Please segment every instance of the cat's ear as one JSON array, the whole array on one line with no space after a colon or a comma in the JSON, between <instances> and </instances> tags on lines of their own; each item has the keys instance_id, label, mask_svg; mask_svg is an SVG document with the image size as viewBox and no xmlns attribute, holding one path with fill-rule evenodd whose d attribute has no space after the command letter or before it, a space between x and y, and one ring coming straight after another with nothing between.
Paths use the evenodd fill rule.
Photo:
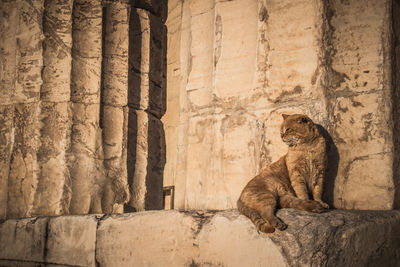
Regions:
<instances>
[{"instance_id":1,"label":"cat's ear","mask_svg":"<svg viewBox=\"0 0 400 267\"><path fill-rule=\"evenodd\" d=\"M282 115L283 119L285 120L287 120L285 119L291 115L283 114Z\"/></svg>"}]
</instances>

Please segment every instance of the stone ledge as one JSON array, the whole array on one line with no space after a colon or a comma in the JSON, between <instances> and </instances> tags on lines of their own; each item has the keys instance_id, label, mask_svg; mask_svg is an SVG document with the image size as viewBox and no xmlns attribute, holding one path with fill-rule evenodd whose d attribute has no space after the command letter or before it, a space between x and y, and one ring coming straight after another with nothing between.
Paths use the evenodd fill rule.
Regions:
<instances>
[{"instance_id":1,"label":"stone ledge","mask_svg":"<svg viewBox=\"0 0 400 267\"><path fill-rule=\"evenodd\" d=\"M287 230L267 235L258 233L250 221L235 210L221 211L153 211L116 215L88 215L32 218L16 220L8 220L0 223L0 266L7 266L92 266L400 266L400 211L352 211L336 210L321 214L314 214L287 209L278 211L278 216L289 225Z\"/></svg>"}]
</instances>

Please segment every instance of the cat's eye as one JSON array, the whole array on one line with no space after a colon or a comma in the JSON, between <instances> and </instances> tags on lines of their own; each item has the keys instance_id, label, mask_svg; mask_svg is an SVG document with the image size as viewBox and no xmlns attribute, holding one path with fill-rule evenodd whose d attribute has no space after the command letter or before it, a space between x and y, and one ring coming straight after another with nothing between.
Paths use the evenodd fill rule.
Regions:
<instances>
[{"instance_id":1,"label":"cat's eye","mask_svg":"<svg viewBox=\"0 0 400 267\"><path fill-rule=\"evenodd\" d=\"M302 118L298 120L298 123L308 123L308 119L306 118Z\"/></svg>"},{"instance_id":2,"label":"cat's eye","mask_svg":"<svg viewBox=\"0 0 400 267\"><path fill-rule=\"evenodd\" d=\"M285 131L285 133L288 133L293 130L291 128L287 128Z\"/></svg>"}]
</instances>

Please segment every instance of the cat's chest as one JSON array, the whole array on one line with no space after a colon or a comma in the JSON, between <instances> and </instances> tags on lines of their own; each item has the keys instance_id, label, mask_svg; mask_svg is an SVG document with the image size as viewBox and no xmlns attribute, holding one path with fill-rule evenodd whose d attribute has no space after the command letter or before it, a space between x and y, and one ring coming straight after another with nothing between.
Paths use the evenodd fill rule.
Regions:
<instances>
[{"instance_id":1,"label":"cat's chest","mask_svg":"<svg viewBox=\"0 0 400 267\"><path fill-rule=\"evenodd\" d=\"M312 148L302 151L298 151L294 153L288 153L288 163L287 161L289 173L293 171L299 171L306 178L313 178L319 174L324 168L325 160L325 151L320 148Z\"/></svg>"}]
</instances>

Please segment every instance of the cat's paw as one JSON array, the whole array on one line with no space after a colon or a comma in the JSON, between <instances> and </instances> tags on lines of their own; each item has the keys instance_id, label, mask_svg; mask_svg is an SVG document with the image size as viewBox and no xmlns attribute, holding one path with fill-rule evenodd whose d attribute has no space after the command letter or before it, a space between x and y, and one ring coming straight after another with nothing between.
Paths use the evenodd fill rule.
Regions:
<instances>
[{"instance_id":1,"label":"cat's paw","mask_svg":"<svg viewBox=\"0 0 400 267\"><path fill-rule=\"evenodd\" d=\"M287 228L287 224L286 224L283 222L279 220L277 220L274 224L273 226L275 226L273 227L281 231L285 230Z\"/></svg>"},{"instance_id":2,"label":"cat's paw","mask_svg":"<svg viewBox=\"0 0 400 267\"><path fill-rule=\"evenodd\" d=\"M323 207L325 209L329 209L330 207L328 204L322 201L318 201L318 203L320 203Z\"/></svg>"},{"instance_id":3,"label":"cat's paw","mask_svg":"<svg viewBox=\"0 0 400 267\"><path fill-rule=\"evenodd\" d=\"M325 209L322 204L316 201L312 200L307 200L305 204L306 208L307 211L317 213L321 213L325 211Z\"/></svg>"},{"instance_id":4,"label":"cat's paw","mask_svg":"<svg viewBox=\"0 0 400 267\"><path fill-rule=\"evenodd\" d=\"M260 225L257 227L257 231L258 230L264 233L273 233L275 230L274 226L273 228L269 223L264 223Z\"/></svg>"}]
</instances>

